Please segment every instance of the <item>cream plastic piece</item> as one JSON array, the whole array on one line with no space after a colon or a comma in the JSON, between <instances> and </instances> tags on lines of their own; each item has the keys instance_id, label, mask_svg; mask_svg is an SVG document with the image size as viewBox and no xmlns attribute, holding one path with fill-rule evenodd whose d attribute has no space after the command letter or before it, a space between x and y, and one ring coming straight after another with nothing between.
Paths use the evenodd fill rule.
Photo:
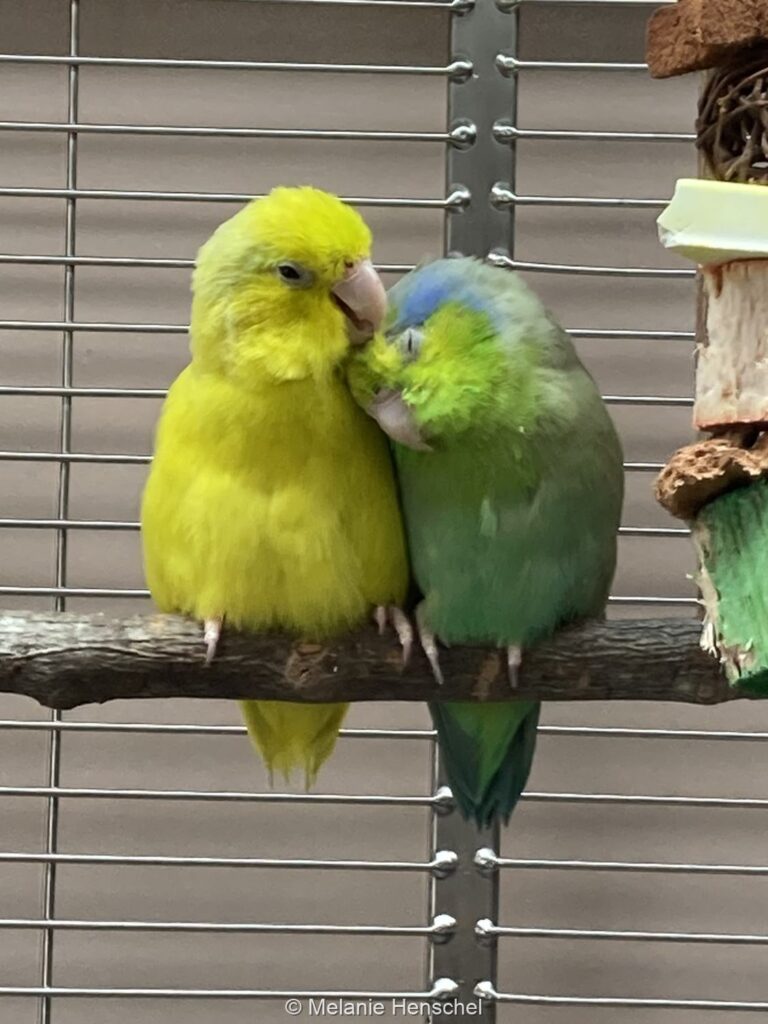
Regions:
<instances>
[{"instance_id":1,"label":"cream plastic piece","mask_svg":"<svg viewBox=\"0 0 768 1024\"><path fill-rule=\"evenodd\" d=\"M727 263L736 260L768 259L768 186L714 181L703 179L682 179L677 182L673 199L657 220L660 241L664 247L679 254L700 265Z\"/></svg>"}]
</instances>

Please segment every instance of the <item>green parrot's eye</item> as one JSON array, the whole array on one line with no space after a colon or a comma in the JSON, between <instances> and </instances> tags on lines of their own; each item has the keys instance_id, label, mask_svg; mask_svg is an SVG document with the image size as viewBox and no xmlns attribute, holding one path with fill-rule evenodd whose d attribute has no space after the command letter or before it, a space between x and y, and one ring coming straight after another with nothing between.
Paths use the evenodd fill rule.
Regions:
<instances>
[{"instance_id":1,"label":"green parrot's eye","mask_svg":"<svg viewBox=\"0 0 768 1024\"><path fill-rule=\"evenodd\" d=\"M420 353L424 337L423 331L414 327L410 327L400 334L395 341L395 343L406 363L417 359Z\"/></svg>"},{"instance_id":2,"label":"green parrot's eye","mask_svg":"<svg viewBox=\"0 0 768 1024\"><path fill-rule=\"evenodd\" d=\"M283 262L276 267L277 273L281 280L290 287L299 288L305 288L312 284L313 278L312 273L298 264L290 262Z\"/></svg>"}]
</instances>

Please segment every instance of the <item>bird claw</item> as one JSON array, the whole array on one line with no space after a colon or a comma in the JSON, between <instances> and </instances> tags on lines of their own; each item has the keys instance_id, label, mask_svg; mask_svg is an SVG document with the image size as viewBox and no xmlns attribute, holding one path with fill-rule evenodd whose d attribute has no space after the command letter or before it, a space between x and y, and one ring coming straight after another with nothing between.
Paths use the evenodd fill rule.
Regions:
<instances>
[{"instance_id":1,"label":"bird claw","mask_svg":"<svg viewBox=\"0 0 768 1024\"><path fill-rule=\"evenodd\" d=\"M519 684L518 671L522 662L522 651L521 647L514 645L507 646L507 659L509 684L512 689L517 689Z\"/></svg>"},{"instance_id":2,"label":"bird claw","mask_svg":"<svg viewBox=\"0 0 768 1024\"><path fill-rule=\"evenodd\" d=\"M206 666L210 664L215 656L217 648L221 635L223 620L221 617L205 619L203 629L203 639L206 645L206 653L205 660Z\"/></svg>"},{"instance_id":3,"label":"bird claw","mask_svg":"<svg viewBox=\"0 0 768 1024\"><path fill-rule=\"evenodd\" d=\"M435 635L427 626L424 619L423 605L418 605L415 615L419 637L422 649L430 664L435 680L441 687L444 683L444 678L440 664L437 642Z\"/></svg>"},{"instance_id":4,"label":"bird claw","mask_svg":"<svg viewBox=\"0 0 768 1024\"><path fill-rule=\"evenodd\" d=\"M376 607L374 614L374 620L378 628L380 635L384 635L387 625L391 623L400 643L402 650L402 667L405 668L409 662L412 652L414 636L413 628L406 614L398 607L394 605L381 605Z\"/></svg>"}]
</instances>

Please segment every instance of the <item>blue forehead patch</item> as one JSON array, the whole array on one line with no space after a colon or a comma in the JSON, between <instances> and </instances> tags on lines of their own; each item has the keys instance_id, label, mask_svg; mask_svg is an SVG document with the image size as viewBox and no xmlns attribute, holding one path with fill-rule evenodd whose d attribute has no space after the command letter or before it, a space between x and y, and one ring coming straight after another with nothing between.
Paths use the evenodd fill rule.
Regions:
<instances>
[{"instance_id":1,"label":"blue forehead patch","mask_svg":"<svg viewBox=\"0 0 768 1024\"><path fill-rule=\"evenodd\" d=\"M446 302L455 302L479 312L489 312L490 302L481 293L474 280L467 280L467 260L443 259L418 269L396 283L389 291L393 312L392 319L387 328L388 333L398 333L410 326L422 324Z\"/></svg>"}]
</instances>

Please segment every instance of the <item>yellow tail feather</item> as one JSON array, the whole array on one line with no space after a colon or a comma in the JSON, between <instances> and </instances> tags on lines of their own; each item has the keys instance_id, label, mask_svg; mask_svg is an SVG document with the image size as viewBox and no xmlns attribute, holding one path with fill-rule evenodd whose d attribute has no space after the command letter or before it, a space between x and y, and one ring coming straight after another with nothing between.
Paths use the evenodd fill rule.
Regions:
<instances>
[{"instance_id":1,"label":"yellow tail feather","mask_svg":"<svg viewBox=\"0 0 768 1024\"><path fill-rule=\"evenodd\" d=\"M251 741L264 761L272 779L274 772L278 772L289 782L293 769L303 769L307 789L313 784L320 768L332 753L349 704L299 704L276 701L241 701L240 705Z\"/></svg>"}]
</instances>

